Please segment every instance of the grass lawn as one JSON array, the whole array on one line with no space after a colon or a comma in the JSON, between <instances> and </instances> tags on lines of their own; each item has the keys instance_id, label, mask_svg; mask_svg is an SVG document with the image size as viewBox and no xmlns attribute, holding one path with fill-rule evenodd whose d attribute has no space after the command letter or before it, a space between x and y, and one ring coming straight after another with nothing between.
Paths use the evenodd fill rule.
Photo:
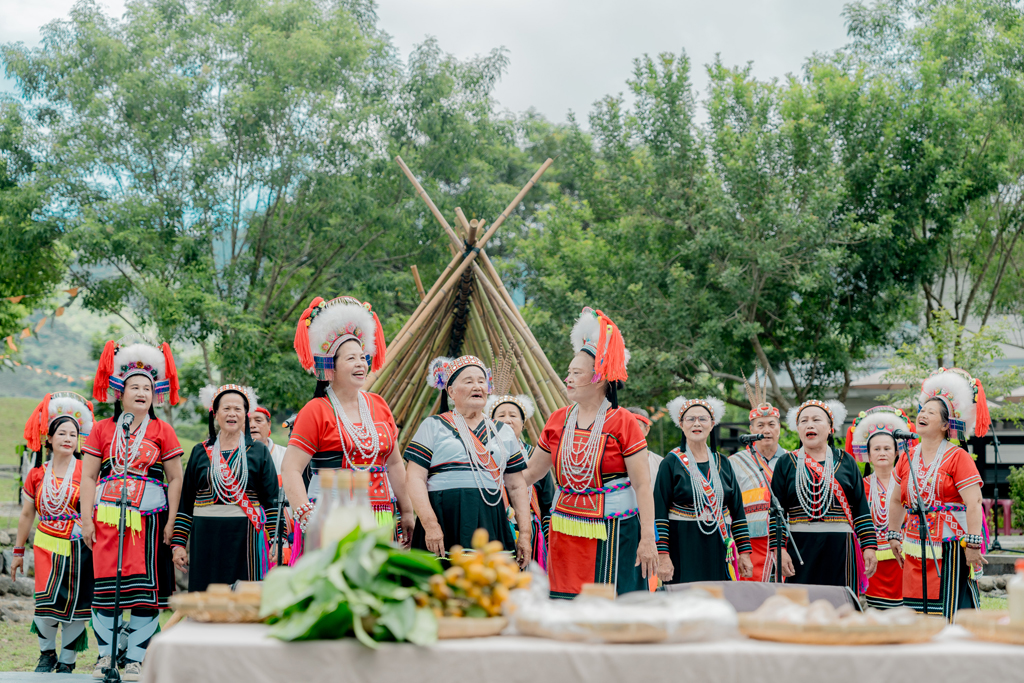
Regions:
<instances>
[{"instance_id":1,"label":"grass lawn","mask_svg":"<svg viewBox=\"0 0 1024 683\"><path fill-rule=\"evenodd\" d=\"M0 624L0 672L18 671L25 672L33 671L38 660L39 654L37 635L29 633L30 623L26 621L15 623L3 620ZM78 654L75 673L91 674L98 656L97 644L92 629L88 627L89 637L89 649ZM160 613L161 626L170 618L171 612L167 610ZM129 613L125 613L126 619Z\"/></svg>"},{"instance_id":2,"label":"grass lawn","mask_svg":"<svg viewBox=\"0 0 1024 683\"><path fill-rule=\"evenodd\" d=\"M38 399L0 397L0 466L9 466L20 467L20 458L15 452L16 447L24 443L23 434L25 422L38 404ZM5 470L0 478L0 502L17 502L17 485L18 469L12 470ZM3 519L0 519L0 528L8 528L16 525L16 520L12 523L5 524Z\"/></svg>"}]
</instances>

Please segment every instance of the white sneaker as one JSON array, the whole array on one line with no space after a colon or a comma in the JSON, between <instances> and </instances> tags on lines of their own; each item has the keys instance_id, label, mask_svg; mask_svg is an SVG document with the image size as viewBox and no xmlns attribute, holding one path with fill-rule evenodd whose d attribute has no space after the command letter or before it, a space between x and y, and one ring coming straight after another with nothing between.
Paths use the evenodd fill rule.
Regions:
<instances>
[{"instance_id":1,"label":"white sneaker","mask_svg":"<svg viewBox=\"0 0 1024 683\"><path fill-rule=\"evenodd\" d=\"M93 672L93 678L98 679L104 679L106 670L111 665L111 656L98 657Z\"/></svg>"},{"instance_id":2,"label":"white sneaker","mask_svg":"<svg viewBox=\"0 0 1024 683\"><path fill-rule=\"evenodd\" d=\"M124 673L121 678L124 681L138 681L141 679L142 671L142 662L133 662L131 661L126 663Z\"/></svg>"}]
</instances>

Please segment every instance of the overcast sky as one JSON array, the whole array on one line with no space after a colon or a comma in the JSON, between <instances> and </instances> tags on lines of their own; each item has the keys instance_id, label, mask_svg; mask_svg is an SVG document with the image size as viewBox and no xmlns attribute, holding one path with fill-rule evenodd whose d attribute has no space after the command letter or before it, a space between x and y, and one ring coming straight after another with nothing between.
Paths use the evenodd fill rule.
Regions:
<instances>
[{"instance_id":1,"label":"overcast sky","mask_svg":"<svg viewBox=\"0 0 1024 683\"><path fill-rule=\"evenodd\" d=\"M767 78L798 72L809 55L841 47L846 41L842 10L845 0L551 0L377 0L380 24L393 38L403 57L428 35L436 36L444 50L462 58L486 53L498 46L507 47L512 64L495 92L502 107L520 112L532 106L552 121L564 121L570 109L578 113L582 122L596 100L625 90L634 57L686 49L694 66L694 82L703 93L707 81L703 67L719 52L727 65L739 65L753 60L755 76ZM40 25L66 16L74 0L0 0L0 42L22 41L37 45ZM111 13L121 14L124 4L119 0L102 1ZM2 89L12 90L11 81L5 81Z\"/></svg>"}]
</instances>

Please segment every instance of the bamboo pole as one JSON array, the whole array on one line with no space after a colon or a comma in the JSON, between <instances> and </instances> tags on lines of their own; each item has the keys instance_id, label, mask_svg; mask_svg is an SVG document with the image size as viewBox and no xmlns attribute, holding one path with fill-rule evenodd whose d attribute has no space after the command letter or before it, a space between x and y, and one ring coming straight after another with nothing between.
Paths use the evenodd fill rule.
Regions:
<instances>
[{"instance_id":1,"label":"bamboo pole","mask_svg":"<svg viewBox=\"0 0 1024 683\"><path fill-rule=\"evenodd\" d=\"M440 333L433 337L427 336L423 338L430 343L424 350L426 357L416 353L413 359L417 359L421 362L415 363L395 392L396 400L392 409L394 414L404 419L406 415L406 408L410 405L417 393L417 387L424 383L430 360L438 355L437 348L448 336L453 321L449 315Z\"/></svg>"},{"instance_id":2,"label":"bamboo pole","mask_svg":"<svg viewBox=\"0 0 1024 683\"><path fill-rule=\"evenodd\" d=\"M477 231L479 227L483 225L483 221L478 221L477 219L473 219L469 224L469 233L468 242L471 246L475 243Z\"/></svg>"},{"instance_id":3,"label":"bamboo pole","mask_svg":"<svg viewBox=\"0 0 1024 683\"><path fill-rule=\"evenodd\" d=\"M438 284L461 256L456 256L443 273L426 298L420 303L426 305L418 308L410 319L392 342L394 349L392 353L398 354L402 351L422 325L422 319L432 314L438 306L437 294L453 283L457 285L462 274L476 258L491 237L553 162L553 158L548 158L526 184L494 223L488 228L474 248L461 255L462 261L456 269L443 284ZM441 215L400 157L395 157L397 161L438 219L446 229L450 237L454 237L454 232ZM363 386L371 386L376 378L371 372Z\"/></svg>"},{"instance_id":4,"label":"bamboo pole","mask_svg":"<svg viewBox=\"0 0 1024 683\"><path fill-rule=\"evenodd\" d=\"M433 202L400 156L396 156L395 160L408 178L412 183L421 199L426 203L429 209L444 229L454 244L461 247L461 242L456 234Z\"/></svg>"},{"instance_id":5,"label":"bamboo pole","mask_svg":"<svg viewBox=\"0 0 1024 683\"><path fill-rule=\"evenodd\" d=\"M518 321L511 315L494 286L478 267L474 265L479 280L488 296L488 300L500 311L506 315L497 317L501 321L507 321L515 330L523 341L524 345L528 345L527 336L519 326ZM525 363L530 365L531 372L535 372L543 378L539 367L533 367L529 360L537 361L533 357L536 352L528 347L528 352L524 354L521 350L517 349L519 358L527 357ZM539 396L544 396L553 402L555 407L545 413L549 415L560 403L554 401L554 392L550 386L544 386L549 391L543 392L538 385L537 392ZM551 384L549 379L544 379L545 383ZM534 347L541 353L540 347ZM514 334L510 331L510 336Z\"/></svg>"},{"instance_id":6,"label":"bamboo pole","mask_svg":"<svg viewBox=\"0 0 1024 683\"><path fill-rule=\"evenodd\" d=\"M411 267L416 287L420 297L421 301L426 298L426 293L423 286L421 278L419 274L417 266L414 263Z\"/></svg>"},{"instance_id":7,"label":"bamboo pole","mask_svg":"<svg viewBox=\"0 0 1024 683\"><path fill-rule=\"evenodd\" d=\"M465 235L467 243L472 247L473 241L471 238L472 232L471 234L470 224L467 220L464 213L460 207L456 207L455 211L457 220Z\"/></svg>"},{"instance_id":8,"label":"bamboo pole","mask_svg":"<svg viewBox=\"0 0 1024 683\"><path fill-rule=\"evenodd\" d=\"M396 402L403 400L410 385L415 383L415 378L421 369L425 369L429 364L430 360L438 355L437 350L438 345L446 340L454 323L452 315L441 315L435 317L434 321L426 329L425 334L420 335L418 342L401 361L401 368L396 375L395 383L389 395L394 396ZM392 409L394 413L399 408L397 404ZM449 305L445 310L451 310ZM401 408L405 408L404 401Z\"/></svg>"},{"instance_id":9,"label":"bamboo pole","mask_svg":"<svg viewBox=\"0 0 1024 683\"><path fill-rule=\"evenodd\" d=\"M528 370L527 362L507 323L493 308L493 302L486 296L482 301L484 311L493 326L500 328L506 338L511 342L511 346L526 379L531 392L537 402L539 408L548 416L552 411L548 404L547 396L536 382L532 375Z\"/></svg>"},{"instance_id":10,"label":"bamboo pole","mask_svg":"<svg viewBox=\"0 0 1024 683\"><path fill-rule=\"evenodd\" d=\"M485 269L498 286L497 288L508 308L513 312L514 316L526 331L529 337L528 348L536 348L540 350L540 346L519 310L504 285L496 269L484 251L482 258ZM561 378L551 365L545 354L541 351L538 355L541 363L545 368L552 379L557 381L557 386L561 387L560 391L563 395L563 399L568 401L564 386L561 382Z\"/></svg>"}]
</instances>

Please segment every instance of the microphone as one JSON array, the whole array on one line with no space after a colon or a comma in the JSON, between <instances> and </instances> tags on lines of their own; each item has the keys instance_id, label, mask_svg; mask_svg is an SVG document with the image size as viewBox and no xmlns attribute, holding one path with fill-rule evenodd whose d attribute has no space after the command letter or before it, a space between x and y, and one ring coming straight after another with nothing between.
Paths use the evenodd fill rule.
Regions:
<instances>
[{"instance_id":1,"label":"microphone","mask_svg":"<svg viewBox=\"0 0 1024 683\"><path fill-rule=\"evenodd\" d=\"M738 438L739 442L744 445L749 445L757 441L761 440L765 438L764 434L754 434L740 435Z\"/></svg>"},{"instance_id":2,"label":"microphone","mask_svg":"<svg viewBox=\"0 0 1024 683\"><path fill-rule=\"evenodd\" d=\"M134 416L131 412L127 412L122 414L121 419L121 425L126 434L130 432L130 427L134 420Z\"/></svg>"},{"instance_id":3,"label":"microphone","mask_svg":"<svg viewBox=\"0 0 1024 683\"><path fill-rule=\"evenodd\" d=\"M919 435L915 433L906 430L900 429L895 429L893 432L894 439L901 440L916 440L920 439Z\"/></svg>"}]
</instances>

